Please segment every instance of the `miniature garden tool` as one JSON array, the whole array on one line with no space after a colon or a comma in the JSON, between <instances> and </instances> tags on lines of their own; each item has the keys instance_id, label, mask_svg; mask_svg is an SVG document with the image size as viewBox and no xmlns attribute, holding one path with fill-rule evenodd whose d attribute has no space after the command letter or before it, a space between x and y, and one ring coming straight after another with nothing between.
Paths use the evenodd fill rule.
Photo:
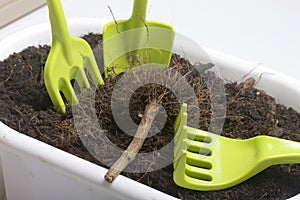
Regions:
<instances>
[{"instance_id":1,"label":"miniature garden tool","mask_svg":"<svg viewBox=\"0 0 300 200\"><path fill-rule=\"evenodd\" d=\"M89 80L84 70L87 70L92 79L93 83L98 84L104 84L91 48L87 42L80 38L70 36L61 4L60 0L47 0L52 32L52 46L46 62L44 73L45 84L50 97L54 105L60 112L65 113L66 109L63 99L60 93L61 92L69 103L78 103L77 97L70 81L75 80L78 84L81 91L85 88L90 88Z\"/></svg>"},{"instance_id":2,"label":"miniature garden tool","mask_svg":"<svg viewBox=\"0 0 300 200\"><path fill-rule=\"evenodd\" d=\"M128 71L133 66L149 63L155 63L164 66L168 66L170 62L174 40L175 32L173 26L157 21L145 20L148 0L134 0L133 10L130 19L113 21L105 25L103 29L103 44L104 56L105 76L113 74L117 74Z\"/></svg>"},{"instance_id":3,"label":"miniature garden tool","mask_svg":"<svg viewBox=\"0 0 300 200\"><path fill-rule=\"evenodd\" d=\"M232 139L224 137L208 132L193 128L187 126L187 105L184 103L176 120L174 128L176 133L175 138L175 146L174 155L176 160L174 163L174 171L173 178L177 185L194 190L200 190L204 191L225 189L238 184L244 181L272 165L281 164L300 163L300 143L268 136L257 136L249 139L243 140Z\"/></svg>"}]
</instances>

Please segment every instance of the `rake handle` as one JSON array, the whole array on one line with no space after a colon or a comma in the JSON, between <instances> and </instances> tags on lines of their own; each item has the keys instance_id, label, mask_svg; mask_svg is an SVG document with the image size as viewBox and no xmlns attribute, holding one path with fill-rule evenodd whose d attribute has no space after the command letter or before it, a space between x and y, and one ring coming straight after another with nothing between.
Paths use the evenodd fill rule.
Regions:
<instances>
[{"instance_id":1,"label":"rake handle","mask_svg":"<svg viewBox=\"0 0 300 200\"><path fill-rule=\"evenodd\" d=\"M49 12L49 16L51 25L52 37L52 46L54 46L60 44L62 47L63 52L69 64L71 64L73 60L72 56L71 47L71 41L70 36L65 17L62 6L60 0L47 0L47 3Z\"/></svg>"},{"instance_id":2,"label":"rake handle","mask_svg":"<svg viewBox=\"0 0 300 200\"><path fill-rule=\"evenodd\" d=\"M260 136L261 141L260 146L261 151L263 156L266 158L266 162L270 165L281 164L287 164L300 163L300 142L293 141L274 137L266 136Z\"/></svg>"}]
</instances>

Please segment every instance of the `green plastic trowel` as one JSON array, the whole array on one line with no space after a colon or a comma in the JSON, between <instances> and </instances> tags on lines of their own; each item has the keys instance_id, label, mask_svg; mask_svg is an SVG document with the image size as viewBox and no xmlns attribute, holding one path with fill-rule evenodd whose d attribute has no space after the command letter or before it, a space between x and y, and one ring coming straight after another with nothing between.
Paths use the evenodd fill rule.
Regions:
<instances>
[{"instance_id":1,"label":"green plastic trowel","mask_svg":"<svg viewBox=\"0 0 300 200\"><path fill-rule=\"evenodd\" d=\"M175 33L174 28L170 25L156 21L150 21L145 19L146 17L147 6L148 0L135 0L131 17L127 20L115 20L105 25L103 29L103 46L104 56L105 76L122 73L128 71L133 67L149 63L164 66L168 66L171 58Z\"/></svg>"}]
</instances>

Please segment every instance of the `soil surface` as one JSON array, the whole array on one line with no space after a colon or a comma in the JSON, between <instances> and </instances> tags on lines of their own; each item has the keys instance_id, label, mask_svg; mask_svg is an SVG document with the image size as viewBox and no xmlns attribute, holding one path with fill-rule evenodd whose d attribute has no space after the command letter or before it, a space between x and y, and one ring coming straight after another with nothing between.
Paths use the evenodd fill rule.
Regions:
<instances>
[{"instance_id":1,"label":"soil surface","mask_svg":"<svg viewBox=\"0 0 300 200\"><path fill-rule=\"evenodd\" d=\"M49 46L41 46L37 47L29 47L18 53L14 53L5 60L0 62L0 121L20 132L99 165L107 167L92 156L86 149L79 137L74 124L72 109L68 104L67 115L62 115L56 112L46 91L43 80L43 70L50 48ZM224 127L221 134L228 137L244 139L263 134L292 140L300 141L300 114L293 109L276 103L274 98L262 91L255 88L256 81L250 78L240 83L234 82L225 84L227 110ZM170 165L162 169L147 173L123 173L123 175L176 197L189 200L197 199L285 199L300 193L300 165L294 164L292 165L279 165L270 167L257 175L241 184L226 190L209 192L200 192L181 188L175 185L172 178L173 166ZM130 106L130 114L133 120L138 124L146 104L152 99L164 95L164 99L160 102L168 114L167 121L162 131L146 140L141 151L146 152L151 152L162 147L173 139L174 134L173 127L174 121L179 109L179 103L174 94L163 87L152 83L139 88L131 97ZM215 77L215 80L220 81L209 69L212 65L202 65L203 73L199 74L193 70L193 66L186 60L174 54L170 66L186 77L197 95L201 117L199 121L199 128L207 131L211 115L210 94L205 82L211 77ZM96 108L100 126L104 129L106 134L112 142L125 150L132 138L122 132L114 122L110 106L112 90L122 74L113 78L105 80L105 85L98 88L96 94ZM83 37L95 48L101 43L102 35L88 34ZM100 48L96 48L95 52L100 68L103 66ZM104 149L97 149L102 153L110 154Z\"/></svg>"}]
</instances>

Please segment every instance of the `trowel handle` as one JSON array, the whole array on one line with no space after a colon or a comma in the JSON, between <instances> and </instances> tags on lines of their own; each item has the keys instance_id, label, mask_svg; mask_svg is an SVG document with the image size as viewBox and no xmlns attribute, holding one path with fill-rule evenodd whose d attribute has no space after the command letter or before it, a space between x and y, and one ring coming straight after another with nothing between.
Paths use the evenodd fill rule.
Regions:
<instances>
[{"instance_id":1,"label":"trowel handle","mask_svg":"<svg viewBox=\"0 0 300 200\"><path fill-rule=\"evenodd\" d=\"M132 14L130 20L133 27L130 28L140 28L145 26L144 22L146 18L146 16L148 0L134 0L134 4Z\"/></svg>"}]
</instances>

